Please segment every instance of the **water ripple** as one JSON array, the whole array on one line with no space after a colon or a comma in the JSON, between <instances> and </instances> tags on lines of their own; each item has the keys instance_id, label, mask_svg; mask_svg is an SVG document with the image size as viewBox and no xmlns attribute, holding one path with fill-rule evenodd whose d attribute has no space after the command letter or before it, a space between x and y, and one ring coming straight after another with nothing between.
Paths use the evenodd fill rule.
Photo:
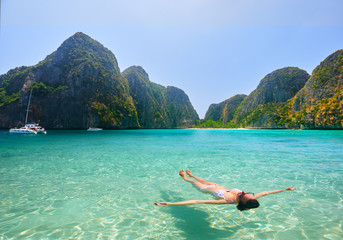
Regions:
<instances>
[{"instance_id":1,"label":"water ripple","mask_svg":"<svg viewBox=\"0 0 343 240\"><path fill-rule=\"evenodd\" d=\"M50 131L48 135L31 138L7 138L0 147L0 239L64 239L71 238L94 239L312 239L343 239L343 209L343 133L338 131L287 131L173 130L133 130L129 131L105 131L96 135L91 135L78 131ZM284 188L293 185L297 187L295 191L271 195L260 199L261 206L254 210L240 212L232 205L200 205L167 207L163 208L152 205L156 201L180 201L190 199L212 199L210 195L204 195L178 176L178 170L190 168L195 174L228 187L255 192Z\"/></svg>"}]
</instances>

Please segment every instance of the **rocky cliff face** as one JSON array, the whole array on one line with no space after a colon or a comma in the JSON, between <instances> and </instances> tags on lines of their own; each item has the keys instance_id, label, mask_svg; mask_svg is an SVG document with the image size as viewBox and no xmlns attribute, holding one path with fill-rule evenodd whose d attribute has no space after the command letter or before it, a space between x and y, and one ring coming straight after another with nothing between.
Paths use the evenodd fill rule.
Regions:
<instances>
[{"instance_id":1,"label":"rocky cliff face","mask_svg":"<svg viewBox=\"0 0 343 240\"><path fill-rule=\"evenodd\" d=\"M123 76L128 80L130 88L130 93L133 98L136 107L140 125L143 128L166 128L191 127L199 119L198 116L190 102L188 96L180 89L173 87L168 87L166 88L150 81L148 75L144 70L144 69L138 66L134 66L127 69L123 72Z\"/></svg>"},{"instance_id":2,"label":"rocky cliff face","mask_svg":"<svg viewBox=\"0 0 343 240\"><path fill-rule=\"evenodd\" d=\"M267 75L262 79L256 89L251 93L247 96L238 108L234 117L235 122L240 122L256 109L260 105L270 103L277 103L284 102L293 97L303 87L310 76L307 72L298 68L294 67L285 67L287 68L278 69Z\"/></svg>"},{"instance_id":3,"label":"rocky cliff face","mask_svg":"<svg viewBox=\"0 0 343 240\"><path fill-rule=\"evenodd\" d=\"M242 102L247 95L243 94L238 94L220 103L216 104L211 104L205 115L205 116L204 120L211 120L223 123L224 124L231 121L233 118L234 114L238 107Z\"/></svg>"},{"instance_id":4,"label":"rocky cliff face","mask_svg":"<svg viewBox=\"0 0 343 240\"><path fill-rule=\"evenodd\" d=\"M310 79L294 98L292 102L292 111L294 115L294 123L302 125L305 128L343 128L343 50L339 50L329 56L314 69Z\"/></svg>"},{"instance_id":5,"label":"rocky cliff face","mask_svg":"<svg viewBox=\"0 0 343 240\"><path fill-rule=\"evenodd\" d=\"M190 101L188 97L183 90L172 86L168 86L165 92L165 96L167 105L168 112L169 126L170 128L183 127L190 127L194 125L199 118ZM179 117L172 117L177 116Z\"/></svg>"},{"instance_id":6,"label":"rocky cliff face","mask_svg":"<svg viewBox=\"0 0 343 240\"><path fill-rule=\"evenodd\" d=\"M1 86L5 94L18 94L19 98L8 105L4 104L0 117L1 121L0 127L6 128L15 126L18 121L23 119L19 116L23 111L23 107L27 102L29 88L33 88L33 95L31 105L32 111L29 116L29 121L40 121L42 126L52 129L83 129L92 126L99 126L107 128L135 128L139 127L136 111L129 91L127 80L121 76L115 57L109 50L83 33L77 33L68 39L53 53L37 65L23 69L19 69L1 76Z\"/></svg>"},{"instance_id":7,"label":"rocky cliff face","mask_svg":"<svg viewBox=\"0 0 343 240\"><path fill-rule=\"evenodd\" d=\"M23 122L29 94L29 89L33 89L31 108L28 121L38 122L47 129L85 129L89 127L100 127L112 129L140 128L140 122L145 126L170 127L167 123L157 117L158 113L154 112L157 125L149 123L149 114L143 112L155 107L149 101L135 104L129 91L139 93L141 91L138 86L131 91L128 81L121 74L114 54L97 41L82 33L76 33L62 44L57 50L35 66L18 68L11 70L6 74L0 76L0 128L8 128L16 126L19 120ZM145 120L140 120L137 114L136 105L144 109L139 115ZM161 111L161 116L167 116L172 119L175 115L167 115ZM142 87L143 91L154 92L154 90ZM184 126L179 121L175 120L179 125L171 125L175 127ZM159 95L153 101L159 101ZM166 99L165 104L171 104Z\"/></svg>"},{"instance_id":8,"label":"rocky cliff face","mask_svg":"<svg viewBox=\"0 0 343 240\"><path fill-rule=\"evenodd\" d=\"M305 85L294 97L283 103L271 103L263 105L259 105L250 115L245 118L248 127L277 128L293 128L316 129L343 129L343 50L339 50L328 57L318 66L314 70L310 78Z\"/></svg>"}]
</instances>

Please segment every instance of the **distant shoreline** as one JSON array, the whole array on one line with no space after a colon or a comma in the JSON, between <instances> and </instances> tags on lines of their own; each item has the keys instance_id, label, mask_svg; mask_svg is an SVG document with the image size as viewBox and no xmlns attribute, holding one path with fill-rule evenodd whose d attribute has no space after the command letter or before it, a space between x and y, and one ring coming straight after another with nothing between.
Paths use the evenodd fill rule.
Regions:
<instances>
[{"instance_id":1,"label":"distant shoreline","mask_svg":"<svg viewBox=\"0 0 343 240\"><path fill-rule=\"evenodd\" d=\"M305 129L293 128L295 129L287 128L128 128L126 129L103 129L103 131L108 131L132 130L300 130L324 130L328 131L337 130L343 130L343 129L326 128L310 129ZM87 129L45 129L48 131L87 131ZM7 132L10 130L8 129L0 129L1 132Z\"/></svg>"},{"instance_id":2,"label":"distant shoreline","mask_svg":"<svg viewBox=\"0 0 343 240\"><path fill-rule=\"evenodd\" d=\"M215 129L222 130L252 130L248 128L186 128L189 129L198 129L202 130L200 129L215 130Z\"/></svg>"}]
</instances>

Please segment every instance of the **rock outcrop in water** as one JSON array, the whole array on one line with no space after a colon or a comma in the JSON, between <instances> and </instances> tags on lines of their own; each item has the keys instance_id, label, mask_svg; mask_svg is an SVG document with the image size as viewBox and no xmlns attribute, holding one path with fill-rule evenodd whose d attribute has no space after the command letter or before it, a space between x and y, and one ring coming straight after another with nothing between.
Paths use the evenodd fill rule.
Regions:
<instances>
[{"instance_id":1,"label":"rock outcrop in water","mask_svg":"<svg viewBox=\"0 0 343 240\"><path fill-rule=\"evenodd\" d=\"M199 118L188 97L182 90L175 87L165 87L150 81L148 75L142 67L136 66L132 66L124 71L123 75L128 81L130 89L130 93L134 101L138 116L140 126L143 128L168 128L187 127L194 125Z\"/></svg>"},{"instance_id":2,"label":"rock outcrop in water","mask_svg":"<svg viewBox=\"0 0 343 240\"><path fill-rule=\"evenodd\" d=\"M8 128L16 126L19 120L24 121L24 115L30 88L33 88L33 93L29 121L39 122L43 127L50 129L84 129L95 126L112 129L121 129L147 127L156 127L160 128L173 127L190 127L197 119L197 115L192 107L186 94L181 90L175 91L172 87L165 90L165 103L170 109L174 108L176 112L168 112L166 119L159 120L158 111L153 112L154 116L143 115L141 109L155 108L154 105L141 106L151 102L148 101L141 104L135 96L131 96L130 93L144 91L154 91L145 86L140 90L138 85L131 90L128 81L120 72L117 61L113 53L98 42L83 33L76 33L62 44L57 50L35 66L14 68L6 74L0 76L0 128ZM157 123L148 123L149 119L156 120ZM185 110L193 112L191 117ZM140 109L138 117L136 106ZM150 83L150 87L154 88L155 84ZM158 95L154 101L158 99Z\"/></svg>"}]
</instances>

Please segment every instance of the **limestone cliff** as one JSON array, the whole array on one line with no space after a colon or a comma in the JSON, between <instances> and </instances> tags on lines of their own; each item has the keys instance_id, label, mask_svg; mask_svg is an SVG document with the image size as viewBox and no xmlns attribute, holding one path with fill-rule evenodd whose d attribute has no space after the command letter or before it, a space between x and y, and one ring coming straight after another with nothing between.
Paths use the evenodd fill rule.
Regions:
<instances>
[{"instance_id":1,"label":"limestone cliff","mask_svg":"<svg viewBox=\"0 0 343 240\"><path fill-rule=\"evenodd\" d=\"M128 80L130 88L130 93L134 101L137 112L140 125L143 128L166 128L191 127L199 119L187 95L180 89L173 87L165 87L150 81L148 75L142 67L137 66L133 66L123 71L123 76Z\"/></svg>"},{"instance_id":2,"label":"limestone cliff","mask_svg":"<svg viewBox=\"0 0 343 240\"><path fill-rule=\"evenodd\" d=\"M168 86L165 92L169 122L169 128L184 127L190 127L194 125L199 118L190 101L188 97L183 90L172 86ZM174 115L179 117L173 117Z\"/></svg>"},{"instance_id":3,"label":"limestone cliff","mask_svg":"<svg viewBox=\"0 0 343 240\"><path fill-rule=\"evenodd\" d=\"M204 121L205 120L211 120L219 122L224 124L231 121L237 108L242 102L246 96L245 94L238 94L220 103L216 104L211 104L205 115Z\"/></svg>"},{"instance_id":4,"label":"limestone cliff","mask_svg":"<svg viewBox=\"0 0 343 240\"><path fill-rule=\"evenodd\" d=\"M115 55L101 44L82 33L77 33L68 39L53 53L49 55L46 59L34 66L26 68L17 68L0 77L0 87L5 96L16 94L18 98L8 104L0 99L3 104L0 117L0 127L6 128L15 126L19 120L23 120L20 115L27 102L29 88L34 88L31 105L32 111L29 116L29 121L40 121L42 126L52 129L83 129L93 125L108 128L135 128L139 127L136 111L129 91L127 80L121 76Z\"/></svg>"},{"instance_id":5,"label":"limestone cliff","mask_svg":"<svg viewBox=\"0 0 343 240\"><path fill-rule=\"evenodd\" d=\"M15 127L20 120L23 124L30 89L33 89L32 99L30 108L31 110L28 121L38 122L47 129L85 129L89 127L101 127L109 129L121 129L147 127L154 127L159 128L188 126L187 121L193 122L197 116L186 94L181 90L176 91L179 99L167 89L152 83L148 83L149 86L135 86L133 83L131 91L128 81L120 72L117 61L113 53L98 42L86 35L79 32L66 40L58 49L36 65L28 67L21 67L11 70L6 74L0 76L0 128L6 128ZM141 91L154 94L153 103L143 98L135 98L135 104L130 93L135 93L139 95ZM162 89L163 96L155 89ZM185 106L173 105L182 102ZM139 109L139 117L137 114L136 105ZM158 110L149 112L150 108ZM174 108L175 112L169 110Z\"/></svg>"},{"instance_id":6,"label":"limestone cliff","mask_svg":"<svg viewBox=\"0 0 343 240\"><path fill-rule=\"evenodd\" d=\"M336 128L343 128L343 50L339 50L329 56L314 69L310 79L294 98L291 103L294 116L293 122L300 125L305 128L325 128L329 129Z\"/></svg>"},{"instance_id":7,"label":"limestone cliff","mask_svg":"<svg viewBox=\"0 0 343 240\"><path fill-rule=\"evenodd\" d=\"M262 79L256 89L251 93L247 96L237 109L234 118L235 122L241 122L260 105L271 103L278 103L285 102L289 99L295 96L296 93L303 87L310 76L307 72L298 68L294 67L285 67L287 68L278 69L267 75Z\"/></svg>"},{"instance_id":8,"label":"limestone cliff","mask_svg":"<svg viewBox=\"0 0 343 240\"><path fill-rule=\"evenodd\" d=\"M305 85L294 97L283 103L271 103L258 106L245 120L246 126L262 128L275 128L330 129L343 129L343 50L338 50L327 58L314 69L310 78Z\"/></svg>"}]
</instances>

